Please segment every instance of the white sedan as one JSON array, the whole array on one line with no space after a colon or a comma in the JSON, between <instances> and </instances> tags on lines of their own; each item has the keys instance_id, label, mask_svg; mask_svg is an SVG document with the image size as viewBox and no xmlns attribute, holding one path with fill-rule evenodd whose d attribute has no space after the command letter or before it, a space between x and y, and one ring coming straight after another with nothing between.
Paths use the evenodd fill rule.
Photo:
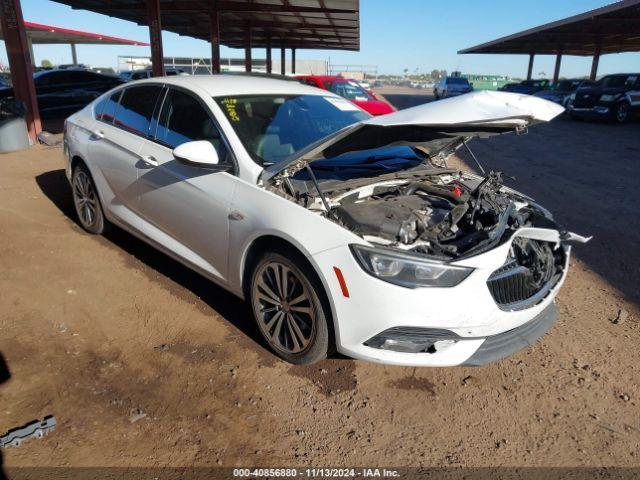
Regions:
<instances>
[{"instance_id":1,"label":"white sedan","mask_svg":"<svg viewBox=\"0 0 640 480\"><path fill-rule=\"evenodd\" d=\"M81 226L98 235L114 223L251 303L258 330L273 351L288 362L303 364L320 360L335 351L352 357L391 364L423 366L477 365L500 359L535 341L551 327L557 314L553 301L567 273L570 240L586 240L558 229L549 213L526 196L503 186L500 173L492 172L484 177L447 167L446 159L471 138L524 130L534 123L551 120L564 109L543 99L506 93L479 92L374 118L347 101L328 92L287 81L236 75L153 78L115 88L66 120L64 143L68 161L67 172Z\"/></svg>"}]
</instances>

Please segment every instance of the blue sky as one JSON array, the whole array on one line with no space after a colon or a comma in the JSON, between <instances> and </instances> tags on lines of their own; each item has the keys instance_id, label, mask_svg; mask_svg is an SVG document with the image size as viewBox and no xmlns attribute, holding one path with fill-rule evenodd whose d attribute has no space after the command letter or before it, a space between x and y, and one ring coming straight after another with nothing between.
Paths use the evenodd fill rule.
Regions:
<instances>
[{"instance_id":1,"label":"blue sky","mask_svg":"<svg viewBox=\"0 0 640 480\"><path fill-rule=\"evenodd\" d=\"M361 0L361 52L317 51L303 50L298 53L299 59L324 59L336 64L363 64L378 65L380 73L401 73L406 67L411 71L429 72L434 69L459 70L470 73L490 73L523 76L526 72L528 58L524 56L480 55L456 55L458 50L545 23L613 3L605 0L539 0L524 2L509 0L458 0L452 1L430 0ZM22 0L23 13L26 20L144 41L148 41L148 29L132 23L80 10L76 10L49 0ZM117 55L149 55L148 47L110 46L82 46L78 47L79 61L94 66L117 66ZM207 56L211 53L206 42L165 32L163 37L166 56ZM602 56L599 74L640 70L640 52ZM46 58L56 63L69 63L71 59L70 49L66 46L35 45L34 49L37 64ZM564 57L562 68L562 76L585 75L589 73L591 58ZM540 56L535 59L534 75L545 71L548 77L553 74L554 58L550 56ZM222 48L222 56L242 57L244 51ZM254 58L264 57L264 50L255 50ZM0 57L6 65L5 48L0 48Z\"/></svg>"}]
</instances>

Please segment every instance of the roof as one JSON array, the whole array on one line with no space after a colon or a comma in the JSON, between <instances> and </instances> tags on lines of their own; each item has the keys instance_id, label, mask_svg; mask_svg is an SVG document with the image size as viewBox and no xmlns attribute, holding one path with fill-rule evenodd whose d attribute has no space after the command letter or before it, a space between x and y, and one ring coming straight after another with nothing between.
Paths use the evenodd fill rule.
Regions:
<instances>
[{"instance_id":1,"label":"roof","mask_svg":"<svg viewBox=\"0 0 640 480\"><path fill-rule=\"evenodd\" d=\"M316 80L325 81L346 82L350 81L349 80L339 76L330 76L310 75L298 75L297 78L316 79Z\"/></svg>"},{"instance_id":2,"label":"roof","mask_svg":"<svg viewBox=\"0 0 640 480\"><path fill-rule=\"evenodd\" d=\"M25 21L24 24L26 29L27 37L31 40L33 44L89 44L120 45L149 46L149 43L94 33L87 32L48 25ZM4 39L1 25L0 27L0 39Z\"/></svg>"},{"instance_id":3,"label":"roof","mask_svg":"<svg viewBox=\"0 0 640 480\"><path fill-rule=\"evenodd\" d=\"M560 53L568 55L591 56L599 50L601 54L640 51L640 0L623 0L607 6L501 38L473 47L459 51L460 54L479 53L508 54L556 54Z\"/></svg>"},{"instance_id":4,"label":"roof","mask_svg":"<svg viewBox=\"0 0 640 480\"><path fill-rule=\"evenodd\" d=\"M337 96L329 92L296 82L252 75L220 74L216 75L204 75L157 77L125 84L129 86L147 83L156 83L160 82L164 84L180 86L190 89L199 90L201 94L213 97L240 95L304 95Z\"/></svg>"},{"instance_id":5,"label":"roof","mask_svg":"<svg viewBox=\"0 0 640 480\"><path fill-rule=\"evenodd\" d=\"M220 43L232 48L244 48L246 27L251 26L253 48L267 47L270 36L272 47L347 50L360 50L359 0L228 0L215 0L220 14ZM160 0L162 30L210 41L210 6L215 2L190 0ZM55 0L77 9L84 9L137 23L141 25L148 25L146 0Z\"/></svg>"}]
</instances>

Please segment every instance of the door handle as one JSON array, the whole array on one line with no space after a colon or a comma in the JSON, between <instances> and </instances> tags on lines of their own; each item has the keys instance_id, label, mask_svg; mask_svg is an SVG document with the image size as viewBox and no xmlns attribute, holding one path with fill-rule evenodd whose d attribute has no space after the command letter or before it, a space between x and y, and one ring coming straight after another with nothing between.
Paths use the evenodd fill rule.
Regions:
<instances>
[{"instance_id":1,"label":"door handle","mask_svg":"<svg viewBox=\"0 0 640 480\"><path fill-rule=\"evenodd\" d=\"M103 131L99 130L95 131L94 130L91 134L91 139L94 140L100 140L105 138L105 134Z\"/></svg>"},{"instance_id":2,"label":"door handle","mask_svg":"<svg viewBox=\"0 0 640 480\"><path fill-rule=\"evenodd\" d=\"M141 159L143 162L149 165L153 166L157 166L159 165L157 159L154 157L150 155L146 155L148 156L142 156Z\"/></svg>"}]
</instances>

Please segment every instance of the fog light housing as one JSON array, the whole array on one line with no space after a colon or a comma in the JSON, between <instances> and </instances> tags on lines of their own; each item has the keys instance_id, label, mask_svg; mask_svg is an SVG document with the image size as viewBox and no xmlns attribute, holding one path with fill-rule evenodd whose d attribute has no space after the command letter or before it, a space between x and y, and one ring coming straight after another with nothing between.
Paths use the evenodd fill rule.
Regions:
<instances>
[{"instance_id":1,"label":"fog light housing","mask_svg":"<svg viewBox=\"0 0 640 480\"><path fill-rule=\"evenodd\" d=\"M422 328L416 327L394 327L380 333L368 340L363 344L369 347L403 353L435 353L453 345L461 338L457 334L447 330Z\"/></svg>"},{"instance_id":2,"label":"fog light housing","mask_svg":"<svg viewBox=\"0 0 640 480\"><path fill-rule=\"evenodd\" d=\"M609 107L601 106L596 106L594 109L595 112L601 114L608 114L610 110L610 108Z\"/></svg>"}]
</instances>

